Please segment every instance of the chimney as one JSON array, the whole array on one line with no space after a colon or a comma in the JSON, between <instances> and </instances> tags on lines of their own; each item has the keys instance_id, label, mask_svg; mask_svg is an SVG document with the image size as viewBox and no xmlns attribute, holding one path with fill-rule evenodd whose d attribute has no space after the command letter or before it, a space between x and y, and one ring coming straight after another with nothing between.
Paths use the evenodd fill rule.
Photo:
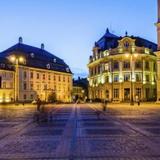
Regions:
<instances>
[{"instance_id":1,"label":"chimney","mask_svg":"<svg viewBox=\"0 0 160 160\"><path fill-rule=\"evenodd\" d=\"M19 37L19 43L22 44L23 42L23 41L22 37Z\"/></svg>"},{"instance_id":2,"label":"chimney","mask_svg":"<svg viewBox=\"0 0 160 160\"><path fill-rule=\"evenodd\" d=\"M42 42L41 47L41 49L44 50L44 44Z\"/></svg>"}]
</instances>

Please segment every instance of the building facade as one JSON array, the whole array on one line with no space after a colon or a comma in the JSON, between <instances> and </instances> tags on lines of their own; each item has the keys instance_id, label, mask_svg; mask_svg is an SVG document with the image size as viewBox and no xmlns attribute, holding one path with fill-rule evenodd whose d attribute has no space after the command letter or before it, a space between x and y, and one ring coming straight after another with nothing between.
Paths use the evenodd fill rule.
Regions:
<instances>
[{"instance_id":1,"label":"building facade","mask_svg":"<svg viewBox=\"0 0 160 160\"><path fill-rule=\"evenodd\" d=\"M156 100L156 56L153 51L156 51L157 45L149 41L139 37L129 36L127 34L123 37L120 37L113 34L107 29L105 34L100 40L96 42L93 48L93 55L89 59L88 70L89 68L89 99L106 99L109 101L121 102L124 101L131 101L131 102L135 101L137 97L142 101Z\"/></svg>"},{"instance_id":2,"label":"building facade","mask_svg":"<svg viewBox=\"0 0 160 160\"><path fill-rule=\"evenodd\" d=\"M77 80L74 80L73 78L73 84L72 97L74 102L77 98L78 98L82 100L82 101L86 101L88 97L88 82L87 78L80 78L79 76Z\"/></svg>"},{"instance_id":3,"label":"building facade","mask_svg":"<svg viewBox=\"0 0 160 160\"><path fill-rule=\"evenodd\" d=\"M157 2L158 10L158 19L156 24L157 30L157 45L158 43L157 51L155 53L157 57L157 102L160 103L160 0L157 0L158 4Z\"/></svg>"},{"instance_id":4,"label":"building facade","mask_svg":"<svg viewBox=\"0 0 160 160\"><path fill-rule=\"evenodd\" d=\"M49 97L55 98L56 101L71 102L72 83L72 74L68 65L61 59L50 53L44 49L44 44L41 44L41 48L39 48L23 44L22 38L20 36L19 42L15 45L0 53L0 59L5 59L6 61L3 65L11 65L12 70L0 70L0 75L3 74L9 75L13 78L6 78L3 76L1 76L1 84L6 83L6 87L2 88L0 94L5 95L2 90L5 88L5 90L10 89L9 100L12 101L31 102L39 96L43 101L49 101ZM7 84L10 82L12 84L8 89Z\"/></svg>"}]
</instances>

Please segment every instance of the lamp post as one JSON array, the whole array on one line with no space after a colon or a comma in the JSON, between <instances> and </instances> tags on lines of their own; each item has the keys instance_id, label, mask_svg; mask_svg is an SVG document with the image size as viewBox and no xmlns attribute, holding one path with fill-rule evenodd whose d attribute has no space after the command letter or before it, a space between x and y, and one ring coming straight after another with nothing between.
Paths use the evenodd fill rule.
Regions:
<instances>
[{"instance_id":1,"label":"lamp post","mask_svg":"<svg viewBox=\"0 0 160 160\"><path fill-rule=\"evenodd\" d=\"M24 62L24 58L21 56L19 56L13 55L9 57L10 61L15 65L15 102L18 102L19 98L19 63L23 63Z\"/></svg>"}]
</instances>

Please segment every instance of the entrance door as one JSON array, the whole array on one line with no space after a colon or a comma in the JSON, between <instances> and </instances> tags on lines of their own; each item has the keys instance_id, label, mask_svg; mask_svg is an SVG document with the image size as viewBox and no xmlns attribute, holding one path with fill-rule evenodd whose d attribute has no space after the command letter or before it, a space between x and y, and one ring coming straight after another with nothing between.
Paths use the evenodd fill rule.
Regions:
<instances>
[{"instance_id":1,"label":"entrance door","mask_svg":"<svg viewBox=\"0 0 160 160\"><path fill-rule=\"evenodd\" d=\"M129 101L130 99L130 88L125 88L124 91L124 101Z\"/></svg>"}]
</instances>

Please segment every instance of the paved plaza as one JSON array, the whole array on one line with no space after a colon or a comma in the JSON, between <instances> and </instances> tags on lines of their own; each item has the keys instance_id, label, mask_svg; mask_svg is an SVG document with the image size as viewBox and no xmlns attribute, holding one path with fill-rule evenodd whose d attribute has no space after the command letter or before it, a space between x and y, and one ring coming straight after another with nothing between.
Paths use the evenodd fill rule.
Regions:
<instances>
[{"instance_id":1,"label":"paved plaza","mask_svg":"<svg viewBox=\"0 0 160 160\"><path fill-rule=\"evenodd\" d=\"M54 159L67 160L102 160L160 160L160 104L149 103L131 106L128 104L108 104L106 112L99 112L102 108L101 104L72 104L50 105L46 106L52 115L52 119L47 122L36 122L34 116L36 110L36 106L27 104L23 105L6 105L0 106L0 160L50 160ZM101 116L96 116L98 112Z\"/></svg>"}]
</instances>

